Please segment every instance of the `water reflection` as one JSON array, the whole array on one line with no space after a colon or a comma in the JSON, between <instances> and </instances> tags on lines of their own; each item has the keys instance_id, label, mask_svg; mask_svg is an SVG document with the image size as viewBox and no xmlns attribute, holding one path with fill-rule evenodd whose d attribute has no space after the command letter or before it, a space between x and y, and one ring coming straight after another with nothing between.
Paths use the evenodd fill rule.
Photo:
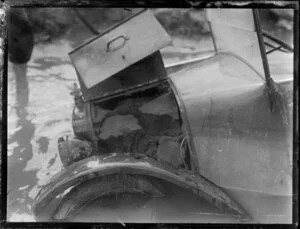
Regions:
<instances>
[{"instance_id":1,"label":"water reflection","mask_svg":"<svg viewBox=\"0 0 300 229\"><path fill-rule=\"evenodd\" d=\"M14 73L15 73L16 83L16 101L17 115L18 115L20 119L24 119L26 117L24 117L27 105L28 105L29 92L27 76L27 64L12 64L12 68Z\"/></svg>"},{"instance_id":2,"label":"water reflection","mask_svg":"<svg viewBox=\"0 0 300 229\"><path fill-rule=\"evenodd\" d=\"M8 138L8 144L13 144L14 142L16 146L13 150L13 154L8 159L8 188L7 205L9 209L7 217L8 219L13 215L10 213L21 213L30 214L32 202L28 197L28 190L37 182L33 171L25 173L23 171L26 165L26 162L33 157L31 140L35 131L35 125L28 118L28 111L27 111L29 95L29 90L27 76L27 64L12 64L12 69L14 73L16 82L15 106L16 116L16 131ZM8 117L9 122L11 117L9 115Z\"/></svg>"},{"instance_id":3,"label":"water reflection","mask_svg":"<svg viewBox=\"0 0 300 229\"><path fill-rule=\"evenodd\" d=\"M8 158L7 163L8 171L8 175L7 215L7 221L35 221L31 210L35 197L41 186L45 184L49 179L61 169L62 165L57 153L57 140L60 136L72 133L71 116L73 101L67 86L72 85L76 78L76 74L68 58L67 54L70 49L69 44L62 42L57 44L45 45L41 46L37 45L33 51L32 58L27 65L15 65L9 62L8 67L8 110L7 114L8 122L8 152L7 150Z\"/></svg>"}]
</instances>

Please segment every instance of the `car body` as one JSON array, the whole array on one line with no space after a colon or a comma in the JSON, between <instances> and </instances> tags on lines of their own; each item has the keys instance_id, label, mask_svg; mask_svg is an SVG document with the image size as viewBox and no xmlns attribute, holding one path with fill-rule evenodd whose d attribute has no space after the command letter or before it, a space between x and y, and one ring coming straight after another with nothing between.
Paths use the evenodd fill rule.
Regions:
<instances>
[{"instance_id":1,"label":"car body","mask_svg":"<svg viewBox=\"0 0 300 229\"><path fill-rule=\"evenodd\" d=\"M147 201L143 202L143 207L151 199L171 195L166 184L172 184L196 195L199 199L223 212L204 219L198 217L195 210L191 219L181 211L181 218L175 217L156 218L145 221L150 222L181 222L187 219L197 222L218 222L217 217L223 222L290 223L292 216L292 115L293 61L291 53L276 51L266 56L266 50L262 50L262 38L259 34L255 10L244 9L239 11L221 9L210 12L209 18L215 39L216 52L212 56L164 66L159 51L151 49L151 54L121 71L118 76L125 80L125 86L112 90L108 81L96 82L94 87L86 86L83 74L74 60L84 99L78 90L74 92L76 106L73 112L73 120L74 138L60 138L59 143L60 155L65 168L50 180L42 189L36 198L34 212L39 221L50 221L71 220L72 216L97 199L112 195L114 199L126 193L146 196ZM137 97L147 96L162 85L175 97L181 130L180 141L170 155L153 157L144 152L129 151L123 153L111 151L105 153L98 141L102 133L102 141L107 139L104 135L103 122L99 133L97 125L103 121L96 119L101 116L96 107L106 103L117 103L133 95ZM227 42L224 26L238 31L236 36ZM240 47L233 46L234 42L241 37L251 37ZM146 77L141 80L135 73L142 71ZM246 16L237 21L233 12ZM134 207L133 213L142 209ZM150 63L152 67L150 73L148 67ZM225 221L234 217L233 221ZM126 120L131 123L131 117ZM252 32L250 27L256 28ZM121 144L118 140L115 144Z\"/></svg>"}]
</instances>

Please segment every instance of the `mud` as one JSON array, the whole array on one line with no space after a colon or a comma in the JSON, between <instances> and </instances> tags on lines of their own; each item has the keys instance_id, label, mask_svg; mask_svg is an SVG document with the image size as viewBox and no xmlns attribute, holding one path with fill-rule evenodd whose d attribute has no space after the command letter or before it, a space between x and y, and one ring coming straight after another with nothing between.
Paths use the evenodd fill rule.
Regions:
<instances>
[{"instance_id":1,"label":"mud","mask_svg":"<svg viewBox=\"0 0 300 229\"><path fill-rule=\"evenodd\" d=\"M95 134L98 141L98 149L96 154L111 153L123 153L127 152L134 153L141 153L157 159L166 161L176 166L184 165L180 155L180 145L184 135L181 128L181 123L177 105L174 94L168 86L164 85L157 88L151 89L131 95L125 96L102 103L96 104L93 119L94 120Z\"/></svg>"}]
</instances>

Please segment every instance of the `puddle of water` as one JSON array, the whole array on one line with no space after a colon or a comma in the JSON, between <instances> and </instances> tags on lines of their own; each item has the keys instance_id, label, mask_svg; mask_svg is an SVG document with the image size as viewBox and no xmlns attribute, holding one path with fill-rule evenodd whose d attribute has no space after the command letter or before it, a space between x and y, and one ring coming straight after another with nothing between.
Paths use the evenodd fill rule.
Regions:
<instances>
[{"instance_id":1,"label":"puddle of water","mask_svg":"<svg viewBox=\"0 0 300 229\"><path fill-rule=\"evenodd\" d=\"M72 133L71 116L73 104L73 100L67 87L71 85L76 81L76 74L68 58L67 53L73 48L63 41L59 43L43 46L36 46L33 52L32 58L28 65L27 72L27 77L28 81L24 80L25 75L19 75L21 80L16 81L16 71L11 63L8 64L8 170L7 221L32 221L33 218L31 208L34 199L41 186L46 183L49 179L61 169L62 165L58 155L57 146L57 140L60 136ZM28 82L29 92L21 89L27 87ZM21 88L17 93L17 88ZM29 99L22 100L24 97Z\"/></svg>"}]
</instances>

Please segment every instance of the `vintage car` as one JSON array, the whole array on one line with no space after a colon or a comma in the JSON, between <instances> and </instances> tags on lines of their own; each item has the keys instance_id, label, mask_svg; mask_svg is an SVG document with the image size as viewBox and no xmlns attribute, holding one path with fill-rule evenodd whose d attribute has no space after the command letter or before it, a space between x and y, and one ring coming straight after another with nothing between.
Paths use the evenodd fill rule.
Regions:
<instances>
[{"instance_id":1,"label":"vintage car","mask_svg":"<svg viewBox=\"0 0 300 229\"><path fill-rule=\"evenodd\" d=\"M215 54L209 57L190 60L164 66L160 50L170 43L171 39L149 10L145 9L83 44L69 54L78 76L81 89L74 87L75 106L72 118L74 136L64 136L58 139L58 149L64 168L41 189L35 200L34 213L38 221L78 221L162 222L193 222L202 223L221 222L290 223L292 219L292 124L293 50L290 46L261 30L257 9L208 9L207 14L214 42Z\"/></svg>"}]
</instances>

